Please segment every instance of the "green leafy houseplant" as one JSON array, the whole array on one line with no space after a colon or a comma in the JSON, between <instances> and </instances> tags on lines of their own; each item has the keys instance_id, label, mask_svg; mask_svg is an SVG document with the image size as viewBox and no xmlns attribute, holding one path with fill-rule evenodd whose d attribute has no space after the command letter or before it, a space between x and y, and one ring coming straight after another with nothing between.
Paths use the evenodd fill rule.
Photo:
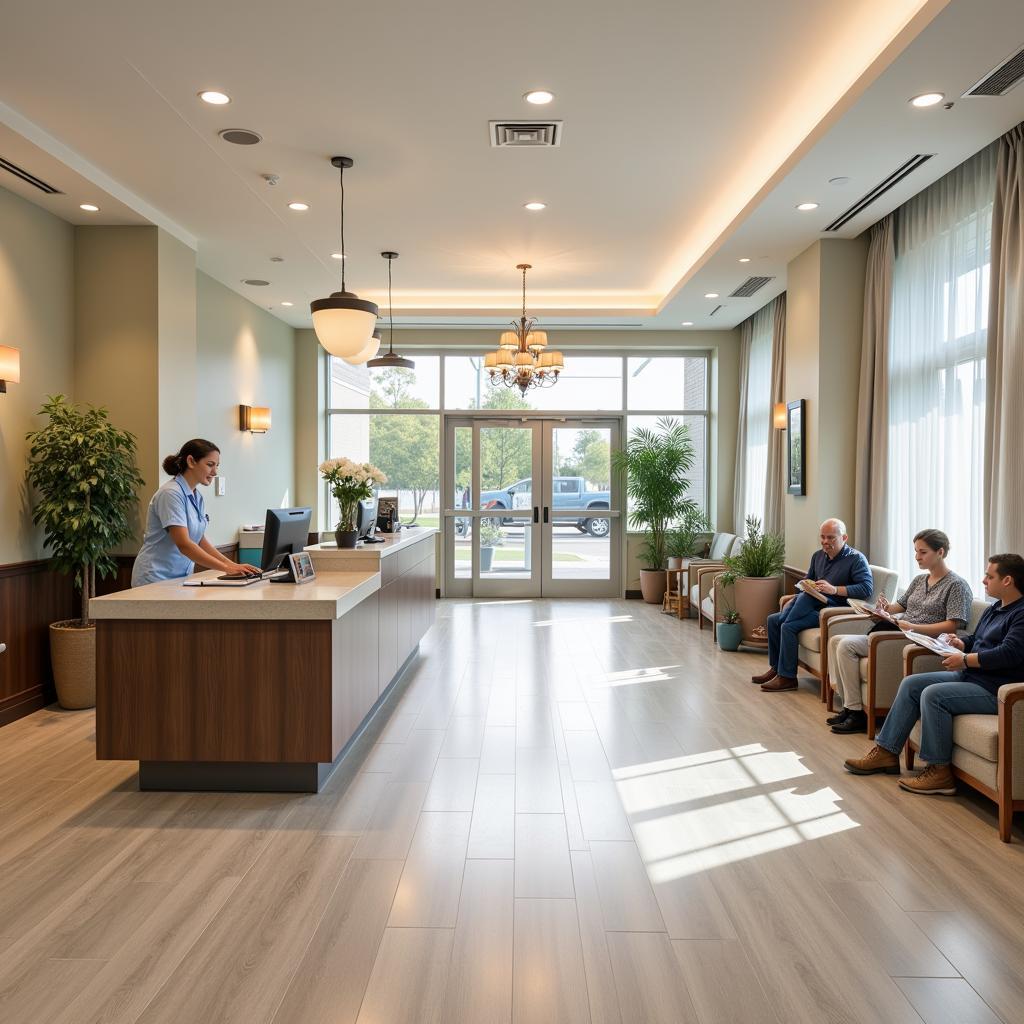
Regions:
<instances>
[{"instance_id":1,"label":"green leafy houseplant","mask_svg":"<svg viewBox=\"0 0 1024 1024\"><path fill-rule=\"evenodd\" d=\"M725 584L731 586L740 578L767 578L782 575L785 559L785 539L780 534L762 532L760 518L748 516L745 523L746 533L738 554L724 559L726 570L722 578Z\"/></svg>"},{"instance_id":2,"label":"green leafy houseplant","mask_svg":"<svg viewBox=\"0 0 1024 1024\"><path fill-rule=\"evenodd\" d=\"M779 586L785 558L785 541L781 535L763 532L759 518L751 516L746 519L746 535L736 556L724 558L725 570L719 578L724 605L735 610L735 618L723 621L742 623L744 636L743 643L763 647L766 642L756 631L766 625L768 615L777 608Z\"/></svg>"},{"instance_id":3,"label":"green leafy houseplant","mask_svg":"<svg viewBox=\"0 0 1024 1024\"><path fill-rule=\"evenodd\" d=\"M134 537L132 516L143 481L136 464L135 436L112 425L104 408L81 409L58 395L49 397L40 412L49 419L47 425L27 435L29 446L27 481L40 495L33 511L33 522L44 529L44 539L58 571L74 574L75 585L81 592L81 616L74 624L87 629L90 597L95 596L97 574L101 579L114 574L117 564L109 552Z\"/></svg>"},{"instance_id":4,"label":"green leafy houseplant","mask_svg":"<svg viewBox=\"0 0 1024 1024\"><path fill-rule=\"evenodd\" d=\"M502 544L504 537L503 530L491 519L482 519L480 529L480 543L482 547L496 547Z\"/></svg>"},{"instance_id":5,"label":"green leafy houseplant","mask_svg":"<svg viewBox=\"0 0 1024 1024\"><path fill-rule=\"evenodd\" d=\"M638 428L633 430L623 450L611 453L614 472L626 475L626 487L631 506L629 525L644 530L646 535L642 548L644 567L649 570L662 570L667 559L669 534L672 525L697 508L696 502L686 496L689 482L686 475L694 465L696 451L687 426L673 418L661 417L657 422L657 429Z\"/></svg>"},{"instance_id":6,"label":"green leafy houseplant","mask_svg":"<svg viewBox=\"0 0 1024 1024\"><path fill-rule=\"evenodd\" d=\"M693 506L685 511L678 524L670 531L667 541L667 552L670 557L688 558L696 554L698 543L697 537L711 530L709 518L705 512L697 506Z\"/></svg>"}]
</instances>

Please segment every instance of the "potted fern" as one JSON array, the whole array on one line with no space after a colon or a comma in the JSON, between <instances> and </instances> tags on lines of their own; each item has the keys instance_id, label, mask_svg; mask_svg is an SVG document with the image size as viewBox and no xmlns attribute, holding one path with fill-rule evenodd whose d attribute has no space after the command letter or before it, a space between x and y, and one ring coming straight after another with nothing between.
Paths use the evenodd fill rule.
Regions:
<instances>
[{"instance_id":1,"label":"potted fern","mask_svg":"<svg viewBox=\"0 0 1024 1024\"><path fill-rule=\"evenodd\" d=\"M742 643L763 647L767 643L763 637L768 615L777 610L785 555L785 540L780 534L762 532L760 519L750 515L746 520L746 534L738 554L725 559L726 570L720 578L720 584L733 590L735 611L742 626Z\"/></svg>"},{"instance_id":2,"label":"potted fern","mask_svg":"<svg viewBox=\"0 0 1024 1024\"><path fill-rule=\"evenodd\" d=\"M144 484L136 464L135 436L110 424L106 409L91 407L82 409L58 395L49 397L40 412L49 419L44 427L27 435L29 446L27 481L39 496L33 510L33 522L44 529L44 543L50 550L54 567L71 575L81 596L80 617L50 624L51 659L58 700L64 708L85 708L95 705L95 625L89 618L89 601L96 593L96 581L114 574L117 567L111 551L135 536L133 516L137 503L137 490Z\"/></svg>"},{"instance_id":3,"label":"potted fern","mask_svg":"<svg viewBox=\"0 0 1024 1024\"><path fill-rule=\"evenodd\" d=\"M689 483L686 475L693 466L696 453L686 425L673 418L658 418L656 429L638 428L633 430L623 449L612 453L612 468L616 473L625 475L627 493L631 508L628 519L630 526L645 530L645 540L641 547L642 567L640 571L641 593L647 603L662 604L666 585L665 570L668 554L668 541L672 526L698 506L687 495Z\"/></svg>"}]
</instances>

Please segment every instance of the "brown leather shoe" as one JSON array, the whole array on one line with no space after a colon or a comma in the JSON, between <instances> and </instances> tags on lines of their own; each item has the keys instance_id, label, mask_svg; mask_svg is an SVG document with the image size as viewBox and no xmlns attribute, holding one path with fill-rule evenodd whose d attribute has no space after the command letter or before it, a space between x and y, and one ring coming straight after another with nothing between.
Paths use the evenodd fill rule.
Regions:
<instances>
[{"instance_id":1,"label":"brown leather shoe","mask_svg":"<svg viewBox=\"0 0 1024 1024\"><path fill-rule=\"evenodd\" d=\"M955 779L949 765L929 765L916 777L901 779L899 783L902 788L910 792L927 795L956 795Z\"/></svg>"},{"instance_id":2,"label":"brown leather shoe","mask_svg":"<svg viewBox=\"0 0 1024 1024\"><path fill-rule=\"evenodd\" d=\"M751 681L753 684L760 685L764 684L777 677L777 671L773 668L769 668L766 672L760 675L751 676Z\"/></svg>"},{"instance_id":3,"label":"brown leather shoe","mask_svg":"<svg viewBox=\"0 0 1024 1024\"><path fill-rule=\"evenodd\" d=\"M900 771L899 759L896 755L876 745L870 749L867 755L861 758L850 758L844 762L846 770L853 774L866 775L881 773L899 775Z\"/></svg>"},{"instance_id":4,"label":"brown leather shoe","mask_svg":"<svg viewBox=\"0 0 1024 1024\"><path fill-rule=\"evenodd\" d=\"M799 681L795 678L782 676L776 676L772 680L761 685L762 692L779 692L791 690L797 690Z\"/></svg>"}]
</instances>

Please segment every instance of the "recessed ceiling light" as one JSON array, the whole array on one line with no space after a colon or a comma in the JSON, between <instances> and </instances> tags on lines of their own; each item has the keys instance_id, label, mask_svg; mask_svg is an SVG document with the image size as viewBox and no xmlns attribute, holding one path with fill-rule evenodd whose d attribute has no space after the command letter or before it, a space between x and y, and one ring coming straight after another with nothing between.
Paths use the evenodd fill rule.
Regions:
<instances>
[{"instance_id":1,"label":"recessed ceiling light","mask_svg":"<svg viewBox=\"0 0 1024 1024\"><path fill-rule=\"evenodd\" d=\"M269 261L277 263L284 262L284 258L279 256L272 256Z\"/></svg>"},{"instance_id":2,"label":"recessed ceiling light","mask_svg":"<svg viewBox=\"0 0 1024 1024\"><path fill-rule=\"evenodd\" d=\"M205 102L212 105L225 105L230 103L230 97L222 92L214 90L206 90L199 93L199 97Z\"/></svg>"},{"instance_id":3,"label":"recessed ceiling light","mask_svg":"<svg viewBox=\"0 0 1024 1024\"><path fill-rule=\"evenodd\" d=\"M554 94L547 90L534 90L524 94L524 99L531 104L540 105L544 105L550 103L554 98Z\"/></svg>"},{"instance_id":4,"label":"recessed ceiling light","mask_svg":"<svg viewBox=\"0 0 1024 1024\"><path fill-rule=\"evenodd\" d=\"M719 293L715 293L706 293L704 297L708 299L715 299L719 297Z\"/></svg>"},{"instance_id":5,"label":"recessed ceiling light","mask_svg":"<svg viewBox=\"0 0 1024 1024\"><path fill-rule=\"evenodd\" d=\"M223 141L238 145L254 145L262 142L262 137L257 133L247 129L233 128L221 130L218 134Z\"/></svg>"},{"instance_id":6,"label":"recessed ceiling light","mask_svg":"<svg viewBox=\"0 0 1024 1024\"><path fill-rule=\"evenodd\" d=\"M817 209L819 204L812 202L805 202L797 205L796 209L803 212L811 211Z\"/></svg>"},{"instance_id":7,"label":"recessed ceiling light","mask_svg":"<svg viewBox=\"0 0 1024 1024\"><path fill-rule=\"evenodd\" d=\"M684 321L686 322L682 322L682 326L686 327L695 325L694 324L694 323L690 321Z\"/></svg>"},{"instance_id":8,"label":"recessed ceiling light","mask_svg":"<svg viewBox=\"0 0 1024 1024\"><path fill-rule=\"evenodd\" d=\"M308 210L310 206L303 202L295 201L288 204L289 209L300 212Z\"/></svg>"},{"instance_id":9,"label":"recessed ceiling light","mask_svg":"<svg viewBox=\"0 0 1024 1024\"><path fill-rule=\"evenodd\" d=\"M912 106L919 108L923 108L933 106L941 102L944 98L944 94L937 92L929 92L914 97L909 101Z\"/></svg>"},{"instance_id":10,"label":"recessed ceiling light","mask_svg":"<svg viewBox=\"0 0 1024 1024\"><path fill-rule=\"evenodd\" d=\"M281 304L284 307L292 307L293 303L289 301L282 301Z\"/></svg>"},{"instance_id":11,"label":"recessed ceiling light","mask_svg":"<svg viewBox=\"0 0 1024 1024\"><path fill-rule=\"evenodd\" d=\"M751 261L751 258L747 257L742 257L738 259L738 262L743 263L747 263Z\"/></svg>"},{"instance_id":12,"label":"recessed ceiling light","mask_svg":"<svg viewBox=\"0 0 1024 1024\"><path fill-rule=\"evenodd\" d=\"M97 205L89 203L80 204L80 209L84 211L91 212L98 212L99 208Z\"/></svg>"},{"instance_id":13,"label":"recessed ceiling light","mask_svg":"<svg viewBox=\"0 0 1024 1024\"><path fill-rule=\"evenodd\" d=\"M347 255L337 252L331 254L331 258L338 260L345 259L347 258Z\"/></svg>"},{"instance_id":14,"label":"recessed ceiling light","mask_svg":"<svg viewBox=\"0 0 1024 1024\"><path fill-rule=\"evenodd\" d=\"M542 202L532 201L524 204L524 208L530 211L539 211L546 208L546 204Z\"/></svg>"},{"instance_id":15,"label":"recessed ceiling light","mask_svg":"<svg viewBox=\"0 0 1024 1024\"><path fill-rule=\"evenodd\" d=\"M251 286L256 286L260 287L269 285L268 281L260 279L243 279L242 283Z\"/></svg>"}]
</instances>

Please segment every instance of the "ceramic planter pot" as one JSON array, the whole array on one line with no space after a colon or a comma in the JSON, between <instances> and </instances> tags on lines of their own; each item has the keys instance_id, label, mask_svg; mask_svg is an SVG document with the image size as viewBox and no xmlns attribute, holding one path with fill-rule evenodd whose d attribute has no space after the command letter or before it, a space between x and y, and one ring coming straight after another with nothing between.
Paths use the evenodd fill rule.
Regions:
<instances>
[{"instance_id":1,"label":"ceramic planter pot","mask_svg":"<svg viewBox=\"0 0 1024 1024\"><path fill-rule=\"evenodd\" d=\"M338 548L355 548L358 536L358 530L342 530L338 529L335 533L336 544Z\"/></svg>"},{"instance_id":2,"label":"ceramic planter pot","mask_svg":"<svg viewBox=\"0 0 1024 1024\"><path fill-rule=\"evenodd\" d=\"M640 576L641 592L644 602L654 604L662 604L666 588L666 576L664 570L656 569L640 569Z\"/></svg>"},{"instance_id":3,"label":"ceramic planter pot","mask_svg":"<svg viewBox=\"0 0 1024 1024\"><path fill-rule=\"evenodd\" d=\"M96 627L92 626L83 628L77 624L77 619L50 624L50 645L53 674L59 703L65 709L85 709L95 706L96 678Z\"/></svg>"},{"instance_id":4,"label":"ceramic planter pot","mask_svg":"<svg viewBox=\"0 0 1024 1024\"><path fill-rule=\"evenodd\" d=\"M668 559L667 568L670 570L676 570L681 569L683 560L681 556L670 556Z\"/></svg>"},{"instance_id":5,"label":"ceramic planter pot","mask_svg":"<svg viewBox=\"0 0 1024 1024\"><path fill-rule=\"evenodd\" d=\"M739 623L727 623L723 622L717 624L716 629L717 640L720 648L723 650L733 652L738 650L743 636L743 626Z\"/></svg>"},{"instance_id":6,"label":"ceramic planter pot","mask_svg":"<svg viewBox=\"0 0 1024 1024\"><path fill-rule=\"evenodd\" d=\"M487 572L491 571L495 549L492 547L481 546L480 551L480 572Z\"/></svg>"},{"instance_id":7,"label":"ceramic planter pot","mask_svg":"<svg viewBox=\"0 0 1024 1024\"><path fill-rule=\"evenodd\" d=\"M752 577L742 577L736 580L733 593L735 610L739 613L744 642L751 639L753 632L757 627L766 625L768 616L777 611L781 585L781 577L756 578Z\"/></svg>"}]
</instances>

